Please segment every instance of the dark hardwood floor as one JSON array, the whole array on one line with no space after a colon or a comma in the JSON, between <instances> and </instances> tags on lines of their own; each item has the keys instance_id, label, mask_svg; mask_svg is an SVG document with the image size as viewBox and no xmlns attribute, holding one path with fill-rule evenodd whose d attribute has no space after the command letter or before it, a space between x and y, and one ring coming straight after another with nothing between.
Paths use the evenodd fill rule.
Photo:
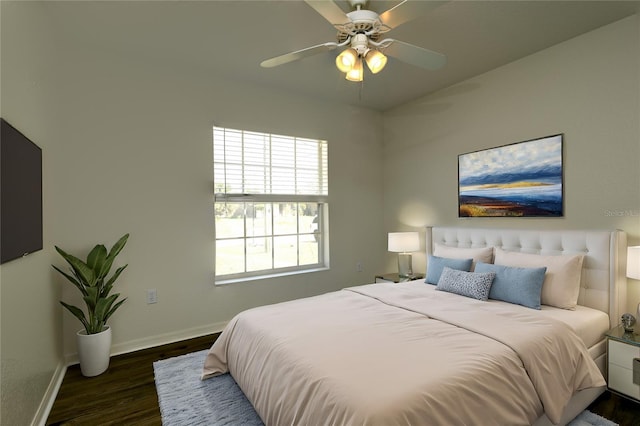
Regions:
<instances>
[{"instance_id":1,"label":"dark hardwood floor","mask_svg":"<svg viewBox=\"0 0 640 426\"><path fill-rule=\"evenodd\" d=\"M606 391L590 405L588 409L594 413L611 420L617 423L621 426L640 426L640 403L631 400L613 393Z\"/></svg>"},{"instance_id":2,"label":"dark hardwood floor","mask_svg":"<svg viewBox=\"0 0 640 426\"><path fill-rule=\"evenodd\" d=\"M88 378L82 376L79 365L69 366L47 421L47 425L162 425L154 379L153 362L160 360L209 348L220 334L214 334L193 339L112 357L107 371L99 376Z\"/></svg>"},{"instance_id":3,"label":"dark hardwood floor","mask_svg":"<svg viewBox=\"0 0 640 426\"><path fill-rule=\"evenodd\" d=\"M213 334L207 336L112 357L109 369L99 377L87 378L82 376L78 365L69 367L47 421L47 425L161 425L161 420L154 380L153 363L155 361L209 348L220 334ZM606 391L588 408L593 412L609 419L623 426L640 426L640 404Z\"/></svg>"}]
</instances>

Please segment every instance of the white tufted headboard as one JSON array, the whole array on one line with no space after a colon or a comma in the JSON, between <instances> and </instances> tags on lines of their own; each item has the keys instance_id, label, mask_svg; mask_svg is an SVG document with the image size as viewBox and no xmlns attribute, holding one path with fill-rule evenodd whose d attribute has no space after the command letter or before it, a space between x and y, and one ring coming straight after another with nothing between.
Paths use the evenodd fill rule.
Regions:
<instances>
[{"instance_id":1,"label":"white tufted headboard","mask_svg":"<svg viewBox=\"0 0 640 426\"><path fill-rule=\"evenodd\" d=\"M546 255L573 254L584 254L584 260L578 304L600 310L609 314L611 327L618 325L620 317L624 311L626 302L626 283L625 270L627 242L625 232L618 230L612 231L570 230L529 230L485 228L426 227L426 255L432 254L435 243L453 247L481 248L486 247L499 247L505 250Z\"/></svg>"}]
</instances>

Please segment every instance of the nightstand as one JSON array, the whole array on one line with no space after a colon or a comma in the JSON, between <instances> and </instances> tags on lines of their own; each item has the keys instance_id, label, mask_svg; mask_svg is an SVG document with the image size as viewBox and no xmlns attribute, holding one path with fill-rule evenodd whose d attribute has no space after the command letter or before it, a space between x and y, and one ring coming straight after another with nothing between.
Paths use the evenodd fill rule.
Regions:
<instances>
[{"instance_id":1,"label":"nightstand","mask_svg":"<svg viewBox=\"0 0 640 426\"><path fill-rule=\"evenodd\" d=\"M425 278L423 274L415 274L410 278L401 278L398 273L390 273L386 274L375 275L375 283L390 282L397 283L401 282L405 282L413 280L421 279Z\"/></svg>"},{"instance_id":2,"label":"nightstand","mask_svg":"<svg viewBox=\"0 0 640 426\"><path fill-rule=\"evenodd\" d=\"M638 328L633 332L625 332L621 325L608 331L606 335L608 338L608 350L607 354L608 364L608 388L613 391L634 399L636 401L640 400L640 334Z\"/></svg>"}]
</instances>

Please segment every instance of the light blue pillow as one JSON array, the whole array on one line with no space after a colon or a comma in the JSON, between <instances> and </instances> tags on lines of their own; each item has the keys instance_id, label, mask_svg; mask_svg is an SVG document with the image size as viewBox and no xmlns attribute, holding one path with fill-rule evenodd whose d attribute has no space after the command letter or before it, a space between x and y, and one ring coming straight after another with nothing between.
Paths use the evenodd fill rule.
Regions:
<instances>
[{"instance_id":1,"label":"light blue pillow","mask_svg":"<svg viewBox=\"0 0 640 426\"><path fill-rule=\"evenodd\" d=\"M535 309L541 309L541 293L547 267L529 268L514 267L478 262L475 268L475 272L495 272L496 276L490 291L489 298L499 300L524 306Z\"/></svg>"},{"instance_id":2,"label":"light blue pillow","mask_svg":"<svg viewBox=\"0 0 640 426\"><path fill-rule=\"evenodd\" d=\"M483 301L487 301L493 281L496 275L495 272L487 272L483 273L455 270L448 267L444 267L436 288L436 290L441 290L460 295L477 299Z\"/></svg>"},{"instance_id":3,"label":"light blue pillow","mask_svg":"<svg viewBox=\"0 0 640 426\"><path fill-rule=\"evenodd\" d=\"M461 259L447 258L429 255L428 260L427 276L424 283L434 284L434 285L438 283L444 267L448 267L455 270L470 271L472 265L473 259Z\"/></svg>"}]
</instances>

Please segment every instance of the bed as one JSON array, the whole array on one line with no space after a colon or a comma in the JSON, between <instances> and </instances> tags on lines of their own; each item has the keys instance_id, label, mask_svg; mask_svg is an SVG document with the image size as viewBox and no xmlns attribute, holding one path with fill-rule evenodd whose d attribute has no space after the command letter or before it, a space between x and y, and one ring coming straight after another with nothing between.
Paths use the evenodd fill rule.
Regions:
<instances>
[{"instance_id":1,"label":"bed","mask_svg":"<svg viewBox=\"0 0 640 426\"><path fill-rule=\"evenodd\" d=\"M322 295L247 310L233 318L207 354L202 379L230 372L266 425L367 424L375 425L436 424L566 424L605 390L605 330L617 324L625 299L622 257L626 249L626 235L620 231L556 231L435 227L426 229L427 278L445 262L473 261L470 273L444 266L436 285L420 280L397 284L383 283L352 287ZM501 284L494 280L491 288L504 289L504 278L514 272L541 275L535 262L544 262L544 284L537 298L563 307L539 304L539 309L524 305L520 293L499 299L475 297L479 282L499 276ZM577 281L575 288L561 283ZM459 295L472 290L474 297ZM563 306L567 297L574 305Z\"/></svg>"}]
</instances>

